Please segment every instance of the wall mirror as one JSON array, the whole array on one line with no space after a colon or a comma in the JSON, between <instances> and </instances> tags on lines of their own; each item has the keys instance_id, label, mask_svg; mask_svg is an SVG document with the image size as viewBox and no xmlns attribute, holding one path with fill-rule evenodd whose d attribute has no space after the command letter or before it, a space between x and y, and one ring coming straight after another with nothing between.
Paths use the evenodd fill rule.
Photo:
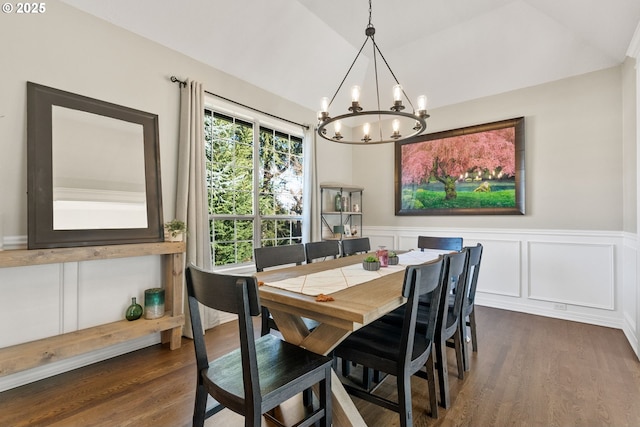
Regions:
<instances>
[{"instance_id":1,"label":"wall mirror","mask_svg":"<svg viewBox=\"0 0 640 427\"><path fill-rule=\"evenodd\" d=\"M151 242L163 241L163 227L158 134L158 119L156 115L28 82L27 88L28 170L28 249Z\"/></svg>"}]
</instances>

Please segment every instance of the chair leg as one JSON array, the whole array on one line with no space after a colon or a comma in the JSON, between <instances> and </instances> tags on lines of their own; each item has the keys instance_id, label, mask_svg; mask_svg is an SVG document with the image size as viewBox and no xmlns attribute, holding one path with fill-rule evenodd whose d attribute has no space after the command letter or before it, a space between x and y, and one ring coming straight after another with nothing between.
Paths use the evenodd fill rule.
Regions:
<instances>
[{"instance_id":1,"label":"chair leg","mask_svg":"<svg viewBox=\"0 0 640 427\"><path fill-rule=\"evenodd\" d=\"M351 370L350 367L350 361L343 359L342 360L342 365L341 367L343 376L347 376L349 375Z\"/></svg>"},{"instance_id":2,"label":"chair leg","mask_svg":"<svg viewBox=\"0 0 640 427\"><path fill-rule=\"evenodd\" d=\"M320 408L324 408L325 415L320 421L320 427L332 427L332 407L331 384L332 369L327 367L325 374L325 380L321 381L319 385L319 400Z\"/></svg>"},{"instance_id":3,"label":"chair leg","mask_svg":"<svg viewBox=\"0 0 640 427\"><path fill-rule=\"evenodd\" d=\"M441 406L446 409L450 406L449 386L448 379L448 370L446 354L446 340L443 338L436 341L436 363L439 381L440 403Z\"/></svg>"},{"instance_id":4,"label":"chair leg","mask_svg":"<svg viewBox=\"0 0 640 427\"><path fill-rule=\"evenodd\" d=\"M208 393L203 385L198 385L196 389L196 395L194 408L193 419L193 427L202 427L204 426L206 407L208 397Z\"/></svg>"},{"instance_id":5,"label":"chair leg","mask_svg":"<svg viewBox=\"0 0 640 427\"><path fill-rule=\"evenodd\" d=\"M400 427L408 427L413 425L412 410L411 388L410 375L404 373L397 377L398 385L397 383L398 393L398 406L400 418Z\"/></svg>"},{"instance_id":6,"label":"chair leg","mask_svg":"<svg viewBox=\"0 0 640 427\"><path fill-rule=\"evenodd\" d=\"M427 376L428 389L431 412L431 417L437 419L438 417L438 408L436 392L435 364L434 361L434 350L433 348L425 365L425 368Z\"/></svg>"},{"instance_id":7,"label":"chair leg","mask_svg":"<svg viewBox=\"0 0 640 427\"><path fill-rule=\"evenodd\" d=\"M472 346L473 352L477 352L477 344L476 327L475 310L470 312L469 319L469 323L471 334Z\"/></svg>"},{"instance_id":8,"label":"chair leg","mask_svg":"<svg viewBox=\"0 0 640 427\"><path fill-rule=\"evenodd\" d=\"M464 373L465 369L464 364L464 356L463 352L464 340L464 328L463 324L459 324L458 328L454 334L454 348L456 355L456 360L458 372L458 379L464 379Z\"/></svg>"},{"instance_id":9,"label":"chair leg","mask_svg":"<svg viewBox=\"0 0 640 427\"><path fill-rule=\"evenodd\" d=\"M310 388L303 391L303 406L308 407L312 407L313 405L313 396L312 389Z\"/></svg>"},{"instance_id":10,"label":"chair leg","mask_svg":"<svg viewBox=\"0 0 640 427\"><path fill-rule=\"evenodd\" d=\"M470 371L469 356L469 350L467 344L466 336L467 328L467 323L465 317L461 316L460 320L460 324L462 329L461 336L461 346L463 363L464 371Z\"/></svg>"},{"instance_id":11,"label":"chair leg","mask_svg":"<svg viewBox=\"0 0 640 427\"><path fill-rule=\"evenodd\" d=\"M265 307L263 306L261 310L261 336L264 336L270 333L269 318L270 317L269 310Z\"/></svg>"},{"instance_id":12,"label":"chair leg","mask_svg":"<svg viewBox=\"0 0 640 427\"><path fill-rule=\"evenodd\" d=\"M363 366L362 371L362 385L364 389L368 391L371 389L372 383L373 374L372 369L369 368L365 366Z\"/></svg>"}]
</instances>

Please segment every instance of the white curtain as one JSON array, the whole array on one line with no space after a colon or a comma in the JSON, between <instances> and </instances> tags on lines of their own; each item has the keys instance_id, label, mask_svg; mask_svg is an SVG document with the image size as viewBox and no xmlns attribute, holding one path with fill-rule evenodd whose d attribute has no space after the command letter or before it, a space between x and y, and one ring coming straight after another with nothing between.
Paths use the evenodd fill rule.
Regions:
<instances>
[{"instance_id":1,"label":"white curtain","mask_svg":"<svg viewBox=\"0 0 640 427\"><path fill-rule=\"evenodd\" d=\"M316 159L316 145L315 132L312 125L304 132L304 162L303 167L305 172L303 187L303 207L302 236L303 242L307 242L319 240L318 225L315 220L321 217L317 211L319 205L317 176Z\"/></svg>"},{"instance_id":2,"label":"white curtain","mask_svg":"<svg viewBox=\"0 0 640 427\"><path fill-rule=\"evenodd\" d=\"M211 250L207 200L204 140L204 91L201 83L188 79L185 86L181 86L180 107L180 117L177 188L176 203L176 218L185 221L188 229L186 243L186 265L193 264L204 269L211 269ZM219 324L219 315L217 311L199 306L204 330ZM192 337L191 324L188 313L188 302L185 289L185 306L186 320L183 332L185 336Z\"/></svg>"}]
</instances>

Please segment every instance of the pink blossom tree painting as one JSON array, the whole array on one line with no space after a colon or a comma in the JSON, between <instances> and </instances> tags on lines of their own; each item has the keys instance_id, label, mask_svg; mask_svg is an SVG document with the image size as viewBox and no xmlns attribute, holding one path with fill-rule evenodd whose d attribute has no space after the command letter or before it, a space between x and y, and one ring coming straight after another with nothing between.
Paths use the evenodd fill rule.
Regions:
<instances>
[{"instance_id":1,"label":"pink blossom tree painting","mask_svg":"<svg viewBox=\"0 0 640 427\"><path fill-rule=\"evenodd\" d=\"M432 214L431 209L447 209L447 213L488 213L486 212L470 212L469 209L480 208L490 209L497 213L517 213L503 210L516 210L523 214L523 201L517 199L524 187L518 182L524 162L523 118L428 135L426 140L400 144L396 153L396 159L401 163L397 166L399 190L397 188L396 212L412 214L411 210L426 214ZM449 212L457 208L463 212Z\"/></svg>"}]
</instances>

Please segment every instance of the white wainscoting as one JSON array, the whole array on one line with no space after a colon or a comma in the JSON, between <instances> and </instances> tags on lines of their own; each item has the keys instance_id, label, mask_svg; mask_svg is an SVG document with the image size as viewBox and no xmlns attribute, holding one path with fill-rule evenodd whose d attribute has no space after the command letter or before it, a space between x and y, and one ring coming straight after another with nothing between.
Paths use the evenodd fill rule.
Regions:
<instances>
[{"instance_id":1,"label":"white wainscoting","mask_svg":"<svg viewBox=\"0 0 640 427\"><path fill-rule=\"evenodd\" d=\"M635 248L623 245L624 237L622 232L567 231L561 230L486 230L391 227L363 227L363 235L370 237L372 248L383 245L388 248L407 249L416 248L418 235L447 236L463 236L465 247L481 243L484 247L476 300L476 304L606 326L625 330L631 345L637 350L635 325L636 305L627 302L623 306L623 288L629 298L635 300L636 279L635 266L624 269L623 260L636 260ZM623 270L626 275L627 287L623 286Z\"/></svg>"}]
</instances>

